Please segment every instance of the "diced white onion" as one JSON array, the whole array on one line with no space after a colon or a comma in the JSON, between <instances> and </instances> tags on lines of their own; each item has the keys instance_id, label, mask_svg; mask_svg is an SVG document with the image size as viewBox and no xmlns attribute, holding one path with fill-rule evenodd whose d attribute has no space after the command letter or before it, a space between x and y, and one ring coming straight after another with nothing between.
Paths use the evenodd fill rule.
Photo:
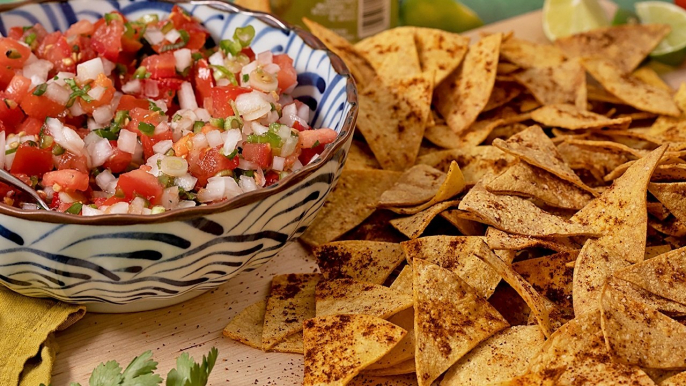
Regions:
<instances>
[{"instance_id":1,"label":"diced white onion","mask_svg":"<svg viewBox=\"0 0 686 386\"><path fill-rule=\"evenodd\" d=\"M231 85L231 81L230 80L225 78L221 78L221 79L216 80L216 86L222 87Z\"/></svg>"},{"instance_id":2,"label":"diced white onion","mask_svg":"<svg viewBox=\"0 0 686 386\"><path fill-rule=\"evenodd\" d=\"M262 135L268 132L269 130L269 128L265 126L261 125L257 122L253 122L255 121L251 122L250 122L253 133L255 133L257 135Z\"/></svg>"},{"instance_id":3,"label":"diced white onion","mask_svg":"<svg viewBox=\"0 0 686 386\"><path fill-rule=\"evenodd\" d=\"M231 198L239 195L243 193L243 191L240 187L232 177L221 177L225 184L224 198L225 197Z\"/></svg>"},{"instance_id":4,"label":"diced white onion","mask_svg":"<svg viewBox=\"0 0 686 386\"><path fill-rule=\"evenodd\" d=\"M227 156L235 150L238 143L243 140L242 132L238 129L232 129L227 131L226 130L224 145L222 149L222 153Z\"/></svg>"},{"instance_id":5,"label":"diced white onion","mask_svg":"<svg viewBox=\"0 0 686 386\"><path fill-rule=\"evenodd\" d=\"M64 127L60 121L54 118L47 118L46 123L48 130L53 137L55 142L67 150L78 155L81 154L85 145L83 139L72 129L68 127Z\"/></svg>"},{"instance_id":6,"label":"diced white onion","mask_svg":"<svg viewBox=\"0 0 686 386\"><path fill-rule=\"evenodd\" d=\"M241 71L241 77L240 75L241 82L244 77L244 75L248 75L257 68L258 63L255 61L252 62L244 66L243 67ZM242 82L242 86L246 84Z\"/></svg>"},{"instance_id":7,"label":"diced white onion","mask_svg":"<svg viewBox=\"0 0 686 386\"><path fill-rule=\"evenodd\" d=\"M101 215L105 213L101 210L96 208L94 208L88 205L83 205L82 208L81 215L84 216L92 216Z\"/></svg>"},{"instance_id":8,"label":"diced white onion","mask_svg":"<svg viewBox=\"0 0 686 386\"><path fill-rule=\"evenodd\" d=\"M294 171L302 170L303 166L299 159L296 159L296 160L292 166L291 169Z\"/></svg>"},{"instance_id":9,"label":"diced white onion","mask_svg":"<svg viewBox=\"0 0 686 386\"><path fill-rule=\"evenodd\" d=\"M38 210L39 208L37 204L33 203L27 203L25 202L21 204L21 209L24 210Z\"/></svg>"},{"instance_id":10,"label":"diced white onion","mask_svg":"<svg viewBox=\"0 0 686 386\"><path fill-rule=\"evenodd\" d=\"M170 150L171 149L173 145L173 141L171 140L165 140L157 142L153 146L153 151L158 154L163 154Z\"/></svg>"},{"instance_id":11,"label":"diced white onion","mask_svg":"<svg viewBox=\"0 0 686 386\"><path fill-rule=\"evenodd\" d=\"M14 157L15 157L16 153L16 152L13 153L5 155L5 168L6 170L10 170L12 166Z\"/></svg>"},{"instance_id":12,"label":"diced white onion","mask_svg":"<svg viewBox=\"0 0 686 386\"><path fill-rule=\"evenodd\" d=\"M101 190L106 191L111 183L116 180L116 179L109 169L105 169L104 171L100 173L95 177L95 181L97 185Z\"/></svg>"},{"instance_id":13,"label":"diced white onion","mask_svg":"<svg viewBox=\"0 0 686 386\"><path fill-rule=\"evenodd\" d=\"M59 200L63 203L69 203L69 204L73 203L77 201L73 196L66 192L62 191L58 193Z\"/></svg>"},{"instance_id":14,"label":"diced white onion","mask_svg":"<svg viewBox=\"0 0 686 386\"><path fill-rule=\"evenodd\" d=\"M204 134L205 135L207 139L208 145L213 148L222 145L223 143L221 136L221 134L219 130L211 130Z\"/></svg>"},{"instance_id":15,"label":"diced white onion","mask_svg":"<svg viewBox=\"0 0 686 386\"><path fill-rule=\"evenodd\" d=\"M279 171L283 171L284 170L285 162L285 158L277 156L274 156L273 159L272 165L272 169Z\"/></svg>"},{"instance_id":16,"label":"diced white onion","mask_svg":"<svg viewBox=\"0 0 686 386\"><path fill-rule=\"evenodd\" d=\"M84 84L91 80L95 80L99 74L103 74L105 72L103 63L100 57L98 57L82 63L77 65L77 79L80 83Z\"/></svg>"},{"instance_id":17,"label":"diced white onion","mask_svg":"<svg viewBox=\"0 0 686 386\"><path fill-rule=\"evenodd\" d=\"M87 94L93 99L96 100L100 100L104 94L105 90L106 91L105 87L101 86L96 86L89 90Z\"/></svg>"},{"instance_id":18,"label":"diced white onion","mask_svg":"<svg viewBox=\"0 0 686 386\"><path fill-rule=\"evenodd\" d=\"M152 101L156 106L164 112L166 113L168 111L168 107L166 102L163 100L154 100L156 101Z\"/></svg>"},{"instance_id":19,"label":"diced white onion","mask_svg":"<svg viewBox=\"0 0 686 386\"><path fill-rule=\"evenodd\" d=\"M93 119L92 118L88 118L87 122L87 126L89 130L93 131L94 130L100 129L106 126L105 124L101 124L97 122Z\"/></svg>"},{"instance_id":20,"label":"diced white onion","mask_svg":"<svg viewBox=\"0 0 686 386\"><path fill-rule=\"evenodd\" d=\"M106 214L127 214L129 210L129 204L126 202L119 202L112 205L108 208L105 211Z\"/></svg>"},{"instance_id":21,"label":"diced white onion","mask_svg":"<svg viewBox=\"0 0 686 386\"><path fill-rule=\"evenodd\" d=\"M65 106L69 100L70 96L70 91L56 83L49 83L46 88L45 95L47 97L53 101L63 106ZM80 103L74 103L75 106Z\"/></svg>"},{"instance_id":22,"label":"diced white onion","mask_svg":"<svg viewBox=\"0 0 686 386\"><path fill-rule=\"evenodd\" d=\"M173 177L181 177L187 174L188 170L188 162L184 158L173 156L167 156L160 162L160 166L162 173L166 174Z\"/></svg>"},{"instance_id":23,"label":"diced white onion","mask_svg":"<svg viewBox=\"0 0 686 386\"><path fill-rule=\"evenodd\" d=\"M186 191L191 191L194 189L197 182L197 178L188 173L184 174L186 175L180 176L175 178L174 183Z\"/></svg>"},{"instance_id":24,"label":"diced white onion","mask_svg":"<svg viewBox=\"0 0 686 386\"><path fill-rule=\"evenodd\" d=\"M281 138L281 139L285 141L291 138L291 132L292 134L291 128L285 125L281 125L277 133Z\"/></svg>"},{"instance_id":25,"label":"diced white onion","mask_svg":"<svg viewBox=\"0 0 686 386\"><path fill-rule=\"evenodd\" d=\"M131 202L129 206L128 213L131 214L142 214L143 210L144 209L146 205L146 201L144 198L140 197L135 197Z\"/></svg>"},{"instance_id":26,"label":"diced white onion","mask_svg":"<svg viewBox=\"0 0 686 386\"><path fill-rule=\"evenodd\" d=\"M137 137L136 133L130 131L125 129L121 129L117 142L117 147L122 151L127 153L134 154L136 147L137 141Z\"/></svg>"},{"instance_id":27,"label":"diced white onion","mask_svg":"<svg viewBox=\"0 0 686 386\"><path fill-rule=\"evenodd\" d=\"M270 63L263 67L263 71L264 71L270 74L275 75L279 72L281 68L277 64L273 63Z\"/></svg>"},{"instance_id":28,"label":"diced white onion","mask_svg":"<svg viewBox=\"0 0 686 386\"><path fill-rule=\"evenodd\" d=\"M214 65L224 65L224 57L221 52L222 51L217 51L208 58L208 60L209 64Z\"/></svg>"},{"instance_id":29,"label":"diced white onion","mask_svg":"<svg viewBox=\"0 0 686 386\"><path fill-rule=\"evenodd\" d=\"M139 164L145 162L144 157L144 150L142 145L140 142L136 141L136 147L132 157L132 162Z\"/></svg>"},{"instance_id":30,"label":"diced white onion","mask_svg":"<svg viewBox=\"0 0 686 386\"><path fill-rule=\"evenodd\" d=\"M250 177L243 175L241 175L239 179L239 187L245 192L253 191L257 189L257 186L254 179Z\"/></svg>"},{"instance_id":31,"label":"diced white onion","mask_svg":"<svg viewBox=\"0 0 686 386\"><path fill-rule=\"evenodd\" d=\"M112 72L116 67L115 63L105 58L101 58L102 60L103 65L104 73L106 76L110 76Z\"/></svg>"},{"instance_id":32,"label":"diced white onion","mask_svg":"<svg viewBox=\"0 0 686 386\"><path fill-rule=\"evenodd\" d=\"M281 153L280 153L282 157L287 157L291 155L295 152L298 142L299 137L289 137L289 138L285 140L283 144L281 149Z\"/></svg>"},{"instance_id":33,"label":"diced white onion","mask_svg":"<svg viewBox=\"0 0 686 386\"><path fill-rule=\"evenodd\" d=\"M29 64L25 64L23 68L23 76L30 79L33 87L37 86L47 81L49 71L53 68L53 64L49 61L40 59Z\"/></svg>"},{"instance_id":34,"label":"diced white onion","mask_svg":"<svg viewBox=\"0 0 686 386\"><path fill-rule=\"evenodd\" d=\"M198 120L203 120L201 121L206 122L210 121L211 117L211 116L207 110L203 108L198 108L194 110Z\"/></svg>"},{"instance_id":35,"label":"diced white onion","mask_svg":"<svg viewBox=\"0 0 686 386\"><path fill-rule=\"evenodd\" d=\"M258 167L255 173L255 181L258 186L264 187L266 183L266 179L264 174L263 169Z\"/></svg>"},{"instance_id":36,"label":"diced white onion","mask_svg":"<svg viewBox=\"0 0 686 386\"><path fill-rule=\"evenodd\" d=\"M98 167L102 165L110 158L113 153L113 149L108 140L102 137L100 140L89 146L88 150L91 157L91 167Z\"/></svg>"},{"instance_id":37,"label":"diced white onion","mask_svg":"<svg viewBox=\"0 0 686 386\"><path fill-rule=\"evenodd\" d=\"M165 35L158 29L151 28L147 28L144 37L151 45L155 45L160 43L165 39Z\"/></svg>"},{"instance_id":38,"label":"diced white onion","mask_svg":"<svg viewBox=\"0 0 686 386\"><path fill-rule=\"evenodd\" d=\"M308 105L304 104L302 104L298 109L297 114L300 118L306 121L309 121L310 117L310 110Z\"/></svg>"},{"instance_id":39,"label":"diced white onion","mask_svg":"<svg viewBox=\"0 0 686 386\"><path fill-rule=\"evenodd\" d=\"M189 208L197 206L195 201L187 200L183 200L179 202L176 209Z\"/></svg>"},{"instance_id":40,"label":"diced white onion","mask_svg":"<svg viewBox=\"0 0 686 386\"><path fill-rule=\"evenodd\" d=\"M244 120L250 121L258 119L271 111L271 104L264 100L259 92L255 91L242 94L237 97L235 102L239 113L243 116Z\"/></svg>"},{"instance_id":41,"label":"diced white onion","mask_svg":"<svg viewBox=\"0 0 686 386\"><path fill-rule=\"evenodd\" d=\"M198 107L194 92L192 85L188 82L183 82L180 89L178 93L179 104L181 109L191 109L189 110L197 109Z\"/></svg>"},{"instance_id":42,"label":"diced white onion","mask_svg":"<svg viewBox=\"0 0 686 386\"><path fill-rule=\"evenodd\" d=\"M170 130L170 128L169 124L165 121L162 121L164 122L160 122L155 128L154 131L154 135L156 135L164 133Z\"/></svg>"},{"instance_id":43,"label":"diced white onion","mask_svg":"<svg viewBox=\"0 0 686 386\"><path fill-rule=\"evenodd\" d=\"M140 214L145 215L151 215L152 213L152 209L150 208L143 208L142 213Z\"/></svg>"},{"instance_id":44,"label":"diced white onion","mask_svg":"<svg viewBox=\"0 0 686 386\"><path fill-rule=\"evenodd\" d=\"M181 36L178 30L174 29L172 29L164 35L165 39L171 43L176 43Z\"/></svg>"},{"instance_id":45,"label":"diced white onion","mask_svg":"<svg viewBox=\"0 0 686 386\"><path fill-rule=\"evenodd\" d=\"M159 165L161 164L161 161L166 157L162 154L155 154L153 155L147 159L146 165L150 166L151 170L147 172L157 177L160 177L160 171L161 173Z\"/></svg>"},{"instance_id":46,"label":"diced white onion","mask_svg":"<svg viewBox=\"0 0 686 386\"><path fill-rule=\"evenodd\" d=\"M213 177L208 179L207 186L199 191L197 197L200 202L210 202L220 200L225 197L224 193L226 189L226 185L222 177Z\"/></svg>"},{"instance_id":47,"label":"diced white onion","mask_svg":"<svg viewBox=\"0 0 686 386\"><path fill-rule=\"evenodd\" d=\"M136 94L140 92L141 90L141 81L138 79L133 79L135 80L131 80L123 85L122 86L122 91L127 94Z\"/></svg>"},{"instance_id":48,"label":"diced white onion","mask_svg":"<svg viewBox=\"0 0 686 386\"><path fill-rule=\"evenodd\" d=\"M6 135L5 131L1 131L3 132L0 132L0 169L3 169L5 166L5 162L6 142Z\"/></svg>"},{"instance_id":49,"label":"diced white onion","mask_svg":"<svg viewBox=\"0 0 686 386\"><path fill-rule=\"evenodd\" d=\"M193 58L192 60L191 50L187 48L183 48L173 52L175 60L176 66L177 71L182 72L187 68L189 68L192 64Z\"/></svg>"},{"instance_id":50,"label":"diced white onion","mask_svg":"<svg viewBox=\"0 0 686 386\"><path fill-rule=\"evenodd\" d=\"M114 111L110 105L104 105L97 108L93 111L93 118L97 123L105 125L109 123L113 119L114 115Z\"/></svg>"},{"instance_id":51,"label":"diced white onion","mask_svg":"<svg viewBox=\"0 0 686 386\"><path fill-rule=\"evenodd\" d=\"M80 103L74 103L69 109L70 113L73 117L77 117L86 114L86 113L81 106Z\"/></svg>"},{"instance_id":52,"label":"diced white onion","mask_svg":"<svg viewBox=\"0 0 686 386\"><path fill-rule=\"evenodd\" d=\"M270 51L266 51L259 53L256 58L258 65L263 66L273 63L273 53Z\"/></svg>"},{"instance_id":53,"label":"diced white onion","mask_svg":"<svg viewBox=\"0 0 686 386\"><path fill-rule=\"evenodd\" d=\"M248 161L242 158L239 158L239 163L238 168L242 169L243 170L254 170L256 169L260 166L250 161Z\"/></svg>"},{"instance_id":54,"label":"diced white onion","mask_svg":"<svg viewBox=\"0 0 686 386\"><path fill-rule=\"evenodd\" d=\"M75 78L76 74L69 72L58 72L53 78L48 81L48 83L56 83L60 85L61 86L66 86L66 82L63 80L67 79L71 79Z\"/></svg>"},{"instance_id":55,"label":"diced white onion","mask_svg":"<svg viewBox=\"0 0 686 386\"><path fill-rule=\"evenodd\" d=\"M169 210L176 208L179 202L179 191L178 186L174 186L164 189L160 199L161 203L164 208Z\"/></svg>"},{"instance_id":56,"label":"diced white onion","mask_svg":"<svg viewBox=\"0 0 686 386\"><path fill-rule=\"evenodd\" d=\"M205 134L199 133L195 134L192 138L193 148L196 149L202 149L208 147L209 145L206 137Z\"/></svg>"}]
</instances>

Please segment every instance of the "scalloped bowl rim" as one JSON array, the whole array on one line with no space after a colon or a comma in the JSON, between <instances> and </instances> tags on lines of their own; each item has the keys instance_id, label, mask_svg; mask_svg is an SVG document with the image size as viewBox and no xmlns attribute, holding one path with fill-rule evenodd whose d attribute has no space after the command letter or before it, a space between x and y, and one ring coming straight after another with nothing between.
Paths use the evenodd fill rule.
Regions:
<instances>
[{"instance_id":1,"label":"scalloped bowl rim","mask_svg":"<svg viewBox=\"0 0 686 386\"><path fill-rule=\"evenodd\" d=\"M164 0L142 0L148 2L163 2L181 5L205 5L226 13L242 13L256 18L274 28L291 31L297 34L305 44L316 50L325 51L330 59L332 67L336 73L346 79L346 101L351 107L348 113L342 117L343 124L336 140L326 148L316 161L311 163L272 186L242 194L220 203L170 210L160 214L148 215L124 214L111 214L92 216L83 216L44 210L26 210L9 206L0 202L0 214L32 221L80 225L128 225L161 223L186 220L196 217L224 212L259 201L268 196L277 194L297 184L326 164L347 141L353 135L358 112L357 90L355 82L343 60L326 47L316 36L301 28L286 22L275 16L267 13L249 10L234 4L215 0L196 0L186 1ZM65 3L71 0L28 0L6 4L0 4L0 13L27 5L45 3Z\"/></svg>"}]
</instances>

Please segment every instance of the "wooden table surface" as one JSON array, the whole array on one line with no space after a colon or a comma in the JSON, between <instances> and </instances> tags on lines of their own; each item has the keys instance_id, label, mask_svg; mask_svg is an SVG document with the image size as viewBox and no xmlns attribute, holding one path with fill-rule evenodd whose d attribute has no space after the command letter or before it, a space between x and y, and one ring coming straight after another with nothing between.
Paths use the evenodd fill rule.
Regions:
<instances>
[{"instance_id":1,"label":"wooden table surface","mask_svg":"<svg viewBox=\"0 0 686 386\"><path fill-rule=\"evenodd\" d=\"M159 362L158 373L164 376L175 365L175 358L186 351L197 360L214 346L219 349L219 358L210 378L209 385L296 385L302 383L302 356L293 354L265 353L222 337L221 331L230 319L243 308L266 297L272 275L284 273L313 272L316 268L315 262L305 249L297 242L291 244L264 266L253 272L243 273L217 289L179 305L153 311L128 314L88 314L80 321L66 331L56 334L60 347L53 373L53 386L66 386L72 381L86 385L93 368L103 361L118 360L123 367L136 356L147 350L152 350L154 358ZM470 36L477 36L480 31L497 32L514 31L517 37L539 42L546 42L541 29L540 12L533 12L470 32ZM686 68L682 67L679 71L667 74L663 77L674 86L686 80ZM614 8L611 4L607 4L609 10Z\"/></svg>"}]
</instances>

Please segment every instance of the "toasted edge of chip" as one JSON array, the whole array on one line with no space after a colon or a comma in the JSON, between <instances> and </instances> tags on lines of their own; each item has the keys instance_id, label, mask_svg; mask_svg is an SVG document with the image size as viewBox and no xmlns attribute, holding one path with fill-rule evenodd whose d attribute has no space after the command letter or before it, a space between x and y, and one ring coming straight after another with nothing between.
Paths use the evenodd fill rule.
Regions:
<instances>
[{"instance_id":1,"label":"toasted edge of chip","mask_svg":"<svg viewBox=\"0 0 686 386\"><path fill-rule=\"evenodd\" d=\"M377 284L349 279L322 280L317 284L315 292L316 308L316 316L323 316L339 314L362 314L375 316L385 319L401 311L413 307L412 295Z\"/></svg>"},{"instance_id":2,"label":"toasted edge of chip","mask_svg":"<svg viewBox=\"0 0 686 386\"><path fill-rule=\"evenodd\" d=\"M327 279L348 278L378 284L382 284L405 258L404 253L400 245L395 243L361 240L348 240L328 243L313 248L313 252L316 258L323 277Z\"/></svg>"}]
</instances>

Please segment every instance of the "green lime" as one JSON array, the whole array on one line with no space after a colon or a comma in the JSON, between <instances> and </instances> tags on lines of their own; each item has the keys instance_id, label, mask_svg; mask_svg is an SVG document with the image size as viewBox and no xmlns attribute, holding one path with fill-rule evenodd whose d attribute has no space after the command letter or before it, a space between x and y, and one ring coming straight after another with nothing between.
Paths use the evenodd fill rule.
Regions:
<instances>
[{"instance_id":1,"label":"green lime","mask_svg":"<svg viewBox=\"0 0 686 386\"><path fill-rule=\"evenodd\" d=\"M614 26L629 24L638 24L639 22L638 17L633 11L621 8L618 8L615 14L611 24Z\"/></svg>"},{"instance_id":2,"label":"green lime","mask_svg":"<svg viewBox=\"0 0 686 386\"><path fill-rule=\"evenodd\" d=\"M543 30L546 37L552 41L558 38L610 25L604 10L597 0L545 0L543 8Z\"/></svg>"},{"instance_id":3,"label":"green lime","mask_svg":"<svg viewBox=\"0 0 686 386\"><path fill-rule=\"evenodd\" d=\"M651 23L668 24L671 28L670 34L664 39L660 43L650 54L651 58L666 64L674 66L680 65L686 58L686 10L670 3L651 1L641 2L635 4L636 11L642 23Z\"/></svg>"},{"instance_id":4,"label":"green lime","mask_svg":"<svg viewBox=\"0 0 686 386\"><path fill-rule=\"evenodd\" d=\"M443 29L449 31L458 33L482 26L483 22L474 11L456 0L407 0L402 3L400 10L401 21L405 25Z\"/></svg>"}]
</instances>

